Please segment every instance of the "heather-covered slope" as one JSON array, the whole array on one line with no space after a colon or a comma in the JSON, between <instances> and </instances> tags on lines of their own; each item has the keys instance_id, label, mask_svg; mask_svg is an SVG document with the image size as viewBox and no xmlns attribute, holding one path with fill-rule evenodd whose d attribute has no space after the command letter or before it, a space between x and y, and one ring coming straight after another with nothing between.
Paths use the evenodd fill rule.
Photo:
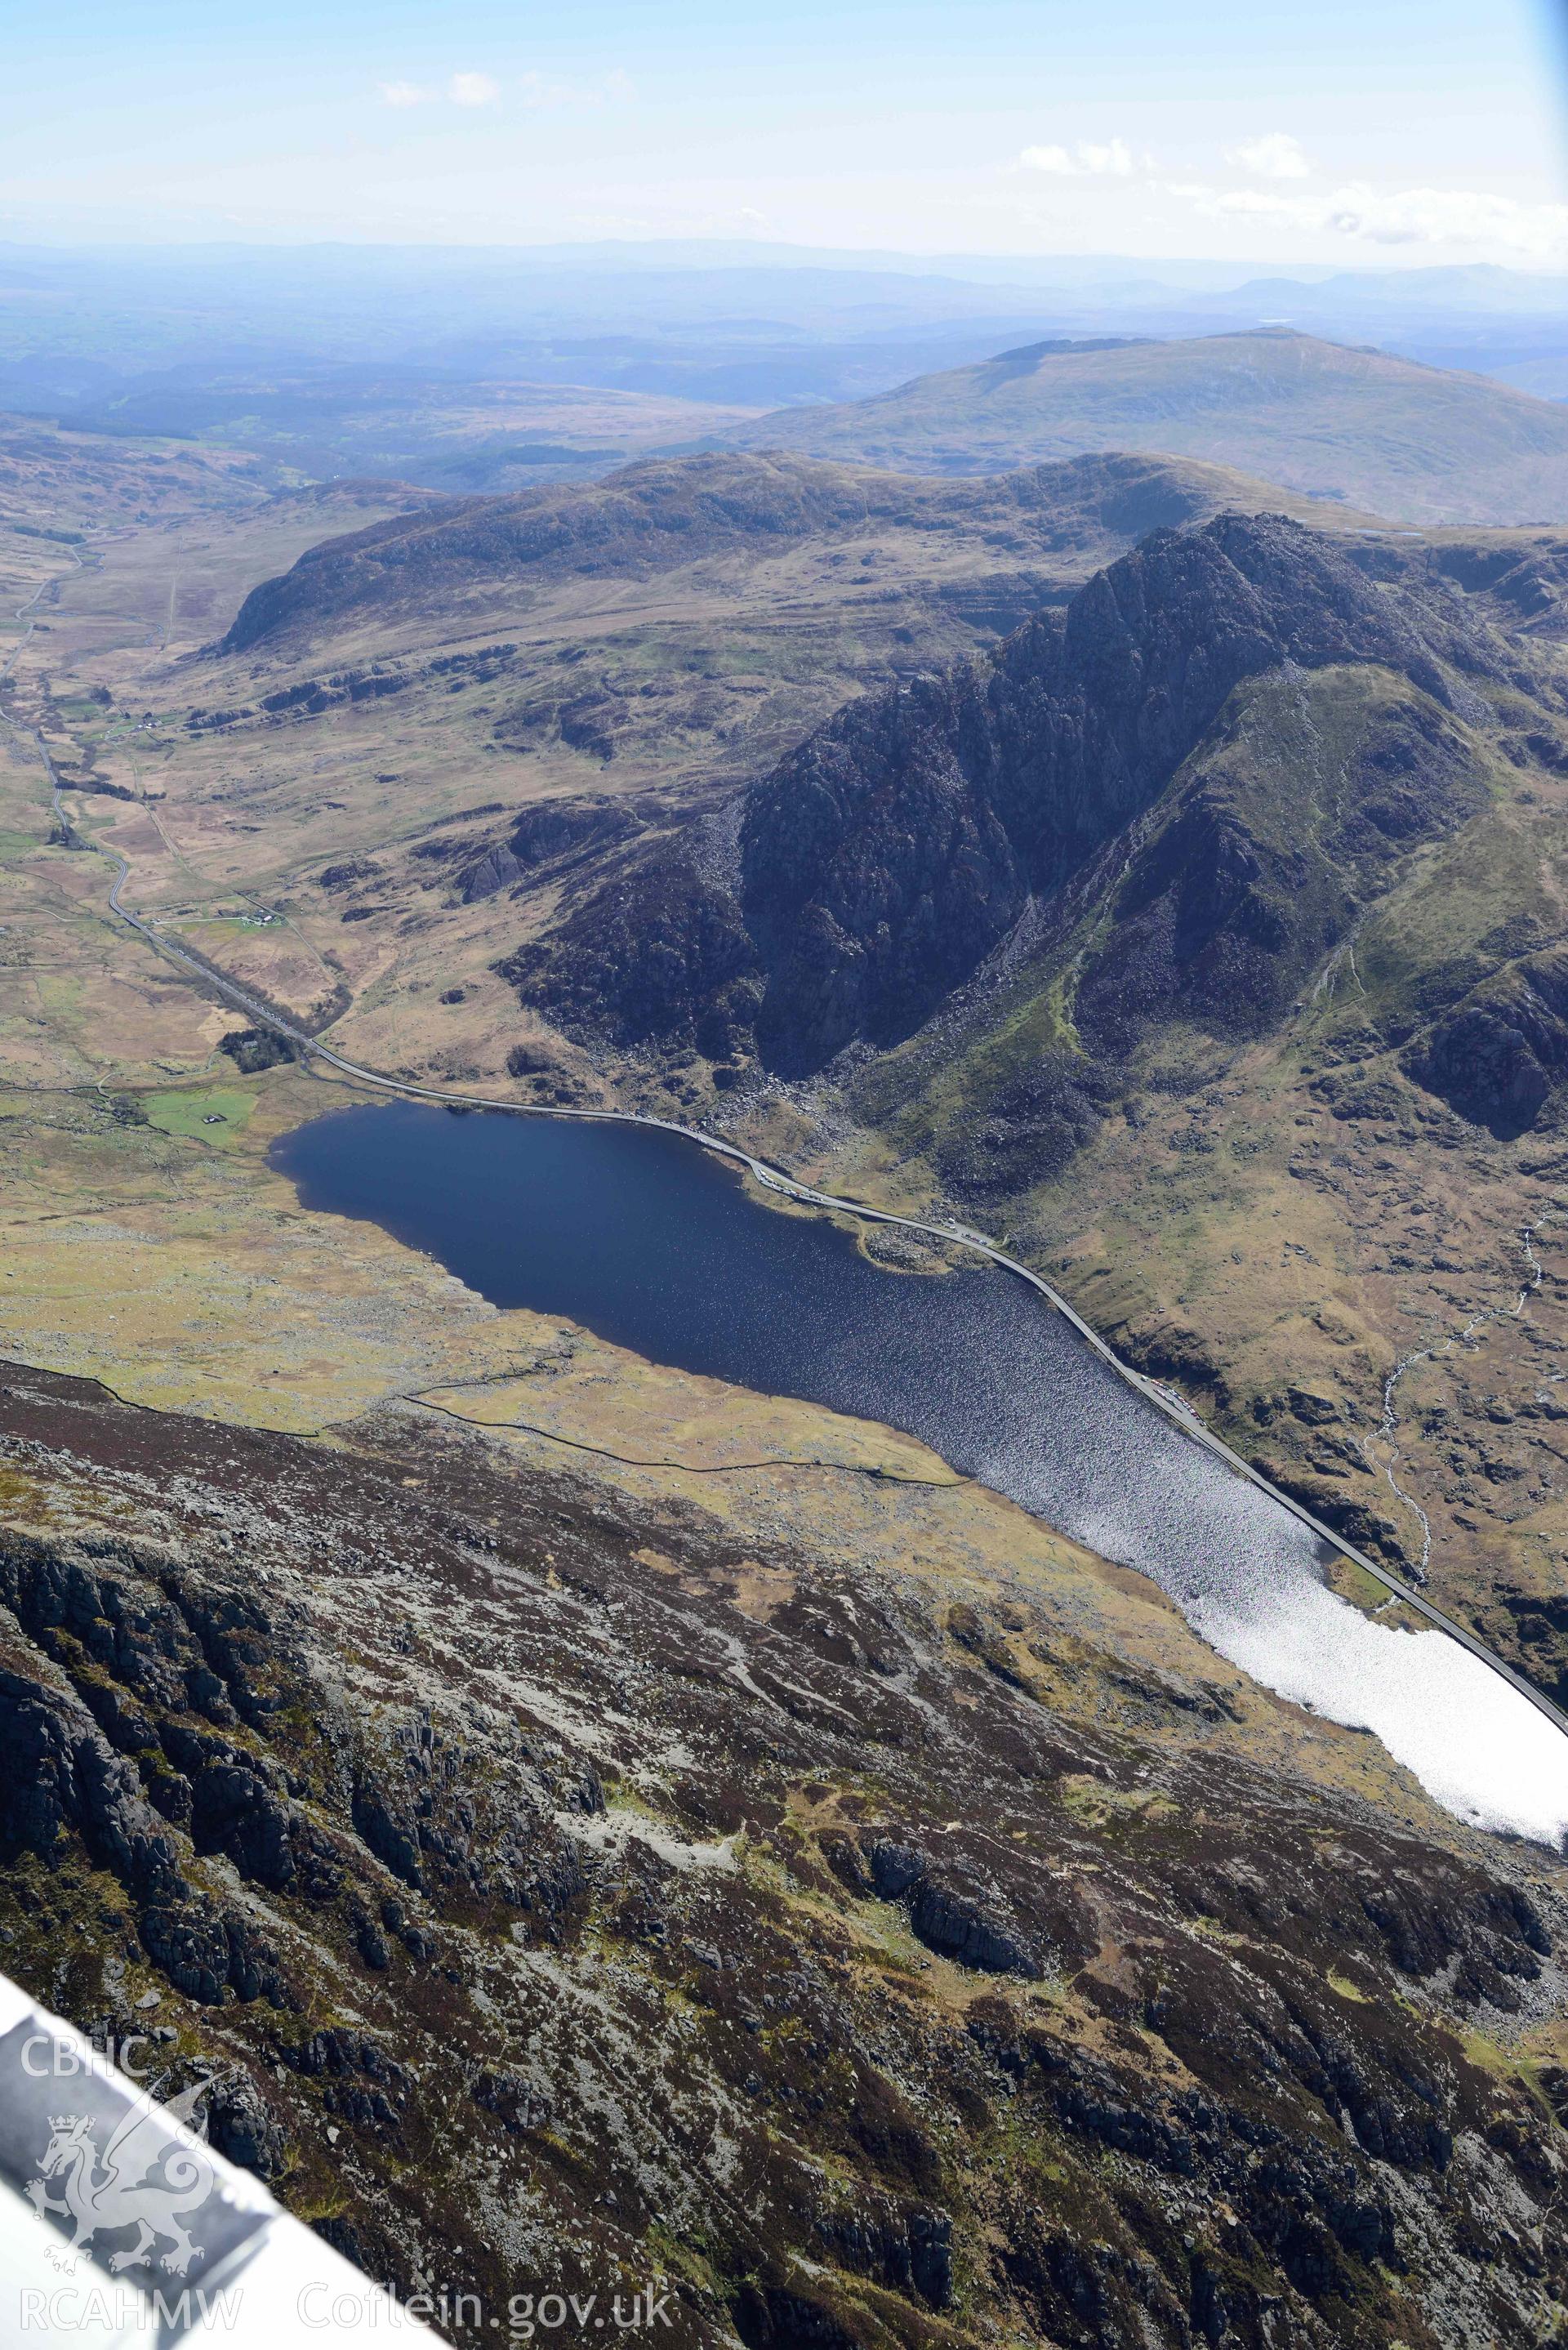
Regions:
<instances>
[{"instance_id":1,"label":"heather-covered slope","mask_svg":"<svg viewBox=\"0 0 1568 2350\"><path fill-rule=\"evenodd\" d=\"M126 1408L92 1386L6 1366L0 1398L8 1527L0 1544L0 1926L9 1971L83 2025L145 2049L153 2094L183 2096L216 2143L378 2277L506 2310L514 2293L665 2292L673 2344L962 2350L998 2336L1105 2350L1177 2343L1440 2349L1543 2337L1568 2292L1562 2215L1563 1903L1554 1868L1438 1815L1365 1739L1302 1719L1214 1661L1158 1602L1018 1520L1005 1574L929 1520L896 1572L898 1496L872 1486L857 1541L785 1494L766 1532L600 1466L534 1467L500 1440L397 1408L342 1430L331 1446Z\"/></svg>"},{"instance_id":2,"label":"heather-covered slope","mask_svg":"<svg viewBox=\"0 0 1568 2350\"><path fill-rule=\"evenodd\" d=\"M1009 351L979 365L926 376L861 402L780 411L746 427L734 437L746 447L794 449L844 462L949 473L987 473L1105 449L1157 451L1229 464L1315 496L1338 497L1407 521L1505 525L1568 520L1568 408L1486 380L1276 328L1189 339L1075 347L1052 342Z\"/></svg>"},{"instance_id":3,"label":"heather-covered slope","mask_svg":"<svg viewBox=\"0 0 1568 2350\"><path fill-rule=\"evenodd\" d=\"M983 542L1033 566L1043 577L1165 525L1199 521L1225 507L1254 510L1282 503L1279 489L1210 463L1113 455L1035 466L997 482L962 485L804 456L712 454L629 464L597 484L556 486L511 496L447 501L310 550L286 573L256 588L245 599L220 649L233 654L275 639L390 610L417 613L423 598L492 597L576 577L635 580L717 558L775 559L809 542L873 545L899 531L929 538L933 569L966 542Z\"/></svg>"}]
</instances>

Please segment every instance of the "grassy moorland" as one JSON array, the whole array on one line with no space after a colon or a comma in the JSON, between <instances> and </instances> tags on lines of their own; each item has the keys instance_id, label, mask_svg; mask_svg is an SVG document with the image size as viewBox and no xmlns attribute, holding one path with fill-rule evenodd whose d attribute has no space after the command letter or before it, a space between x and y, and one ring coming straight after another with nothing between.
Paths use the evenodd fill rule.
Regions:
<instances>
[{"instance_id":1,"label":"grassy moorland","mask_svg":"<svg viewBox=\"0 0 1568 2350\"><path fill-rule=\"evenodd\" d=\"M606 483L458 503L367 484L283 494L216 523L203 515L95 540L84 567L61 564L47 627L17 653L9 706L49 742L80 829L130 863L129 898L296 1014L333 1021L343 1049L405 1069L498 1080L517 1047L544 1051L555 1084L593 1087L593 1058L545 1037L495 966L549 918L566 881L639 837L656 837L762 769L846 699L984 646L1154 525L1280 500L1278 492L1218 468L1137 459L1091 462L981 485L894 478L813 462L711 456L637 465Z\"/></svg>"},{"instance_id":2,"label":"grassy moorland","mask_svg":"<svg viewBox=\"0 0 1568 2350\"><path fill-rule=\"evenodd\" d=\"M927 376L860 402L775 412L736 436L745 446L787 448L846 462L936 473L982 473L1106 449L1158 451L1228 464L1314 496L1340 499L1405 522L1507 525L1568 520L1568 408L1491 381L1278 328L1166 342L1027 347L981 364Z\"/></svg>"}]
</instances>

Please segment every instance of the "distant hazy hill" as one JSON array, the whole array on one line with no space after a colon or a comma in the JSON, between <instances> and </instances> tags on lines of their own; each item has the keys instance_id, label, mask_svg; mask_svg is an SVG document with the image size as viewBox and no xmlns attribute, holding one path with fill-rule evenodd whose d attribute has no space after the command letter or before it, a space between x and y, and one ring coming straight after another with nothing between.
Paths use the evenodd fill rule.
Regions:
<instances>
[{"instance_id":1,"label":"distant hazy hill","mask_svg":"<svg viewBox=\"0 0 1568 2350\"><path fill-rule=\"evenodd\" d=\"M37 417L0 412L0 534L12 530L27 539L73 544L88 531L201 507L229 510L254 504L265 494L254 462L248 454L227 451L196 451L187 443L154 439L126 441L56 426Z\"/></svg>"},{"instance_id":2,"label":"distant hazy hill","mask_svg":"<svg viewBox=\"0 0 1568 2350\"><path fill-rule=\"evenodd\" d=\"M245 600L223 644L239 651L284 631L316 630L357 613L429 610L450 622L452 597L504 601L544 582L576 576L641 577L725 558L749 567L804 547L899 546L933 579L961 560L989 574L1027 566L1033 601L1157 527L1196 523L1227 508L1251 512L1286 509L1303 518L1332 521L1333 512L1231 469L1208 463L1112 454L1036 467L981 483L914 478L799 456L721 452L632 463L598 484L554 485L511 495L442 501L312 549L286 574L260 585Z\"/></svg>"},{"instance_id":3,"label":"distant hazy hill","mask_svg":"<svg viewBox=\"0 0 1568 2350\"><path fill-rule=\"evenodd\" d=\"M775 412L734 436L746 447L793 447L824 456L929 473L988 473L1099 450L1154 450L1222 463L1316 496L1345 498L1405 520L1501 524L1568 520L1568 408L1477 377L1433 369L1371 349L1329 343L1292 330L1273 328L1184 340L1096 345L1034 344L972 367L921 377L894 390L852 404Z\"/></svg>"}]
</instances>

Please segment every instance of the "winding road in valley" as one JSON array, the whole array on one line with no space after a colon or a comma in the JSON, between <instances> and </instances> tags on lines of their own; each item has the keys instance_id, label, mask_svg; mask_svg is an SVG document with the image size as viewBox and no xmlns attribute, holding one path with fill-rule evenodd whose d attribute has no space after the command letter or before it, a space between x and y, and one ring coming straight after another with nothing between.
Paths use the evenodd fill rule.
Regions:
<instances>
[{"instance_id":1,"label":"winding road in valley","mask_svg":"<svg viewBox=\"0 0 1568 2350\"><path fill-rule=\"evenodd\" d=\"M321 1041L214 964L171 938L123 903L130 866L119 853L88 844L117 868L108 899L108 911L166 961L258 1026L286 1042L306 1058L373 1091L455 1108L501 1111L509 1115L640 1126L676 1136L729 1162L767 1190L809 1207L904 1231L946 1246L957 1246L1008 1273L1034 1290L1124 1381L1196 1443L1203 1446L1430 1625L1444 1632L1502 1679L1566 1735L1568 1716L1461 1623L1446 1614L1413 1586L1345 1540L1221 1440L1178 1397L1126 1362L1044 1277L965 1225L915 1218L812 1187L717 1134L631 1110L546 1107L419 1084L357 1063ZM80 840L62 801L60 777L41 735L9 721L13 732L30 743L48 773L54 813L67 836Z\"/></svg>"}]
</instances>

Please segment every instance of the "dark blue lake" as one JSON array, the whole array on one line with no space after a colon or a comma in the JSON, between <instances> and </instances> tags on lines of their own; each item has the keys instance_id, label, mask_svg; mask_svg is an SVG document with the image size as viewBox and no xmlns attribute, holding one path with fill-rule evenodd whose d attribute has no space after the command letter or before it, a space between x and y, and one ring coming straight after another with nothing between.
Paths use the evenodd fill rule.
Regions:
<instances>
[{"instance_id":1,"label":"dark blue lake","mask_svg":"<svg viewBox=\"0 0 1568 2350\"><path fill-rule=\"evenodd\" d=\"M448 1110L403 1102L337 1111L281 1139L271 1154L309 1208L376 1222L501 1307L527 1307L571 1321L648 1358L766 1392L794 1395L909 1431L949 1461L1104 1555L1151 1575L1215 1648L1274 1690L1344 1722L1373 1730L1437 1799L1465 1818L1560 1845L1568 1837L1568 1740L1487 1666L1440 1632L1412 1634L1370 1620L1323 1582L1316 1540L1298 1520L1183 1432L1123 1380L1049 1304L1016 1277L987 1265L936 1276L892 1273L871 1263L837 1222L764 1206L720 1159L678 1137L632 1126Z\"/></svg>"},{"instance_id":2,"label":"dark blue lake","mask_svg":"<svg viewBox=\"0 0 1568 2350\"><path fill-rule=\"evenodd\" d=\"M1110 1556L1149 1572L1183 1602L1313 1570L1317 1546L1308 1530L1178 1430L1107 1366L1062 1316L1016 1277L985 1264L934 1276L891 1272L871 1262L838 1222L764 1206L724 1162L679 1137L633 1126L447 1110L401 1102L335 1112L281 1139L271 1155L309 1207L370 1220L424 1252L493 1303L560 1315L648 1358L755 1389L806 1399L918 1435L950 1462Z\"/></svg>"}]
</instances>

